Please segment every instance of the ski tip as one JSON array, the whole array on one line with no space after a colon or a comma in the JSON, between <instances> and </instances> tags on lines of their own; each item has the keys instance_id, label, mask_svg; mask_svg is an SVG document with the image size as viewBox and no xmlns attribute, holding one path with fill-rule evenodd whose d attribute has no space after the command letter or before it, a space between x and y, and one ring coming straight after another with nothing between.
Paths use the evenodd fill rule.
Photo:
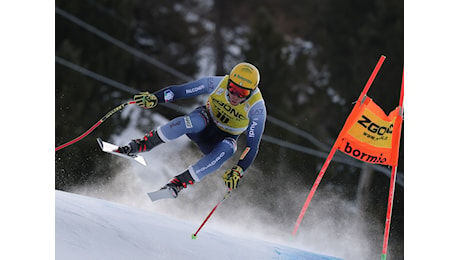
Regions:
<instances>
[{"instance_id":1,"label":"ski tip","mask_svg":"<svg viewBox=\"0 0 460 260\"><path fill-rule=\"evenodd\" d=\"M138 155L135 157L133 157L135 161L136 161L144 166L147 166L147 164L145 160L142 156Z\"/></svg>"},{"instance_id":2,"label":"ski tip","mask_svg":"<svg viewBox=\"0 0 460 260\"><path fill-rule=\"evenodd\" d=\"M103 142L101 138L97 137L96 140L98 144L101 149L103 148Z\"/></svg>"},{"instance_id":3,"label":"ski tip","mask_svg":"<svg viewBox=\"0 0 460 260\"><path fill-rule=\"evenodd\" d=\"M197 234L192 234L192 239L196 240L195 239L197 238L196 235Z\"/></svg>"}]
</instances>

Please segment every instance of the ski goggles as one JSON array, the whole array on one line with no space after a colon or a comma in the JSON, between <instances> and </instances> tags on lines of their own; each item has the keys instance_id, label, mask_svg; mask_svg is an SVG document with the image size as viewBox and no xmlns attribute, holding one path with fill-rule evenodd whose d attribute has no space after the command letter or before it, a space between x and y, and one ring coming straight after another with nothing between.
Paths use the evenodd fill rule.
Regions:
<instances>
[{"instance_id":1,"label":"ski goggles","mask_svg":"<svg viewBox=\"0 0 460 260\"><path fill-rule=\"evenodd\" d=\"M251 90L240 87L230 80L229 79L227 88L230 94L238 96L239 98L243 98L247 97L251 94Z\"/></svg>"}]
</instances>

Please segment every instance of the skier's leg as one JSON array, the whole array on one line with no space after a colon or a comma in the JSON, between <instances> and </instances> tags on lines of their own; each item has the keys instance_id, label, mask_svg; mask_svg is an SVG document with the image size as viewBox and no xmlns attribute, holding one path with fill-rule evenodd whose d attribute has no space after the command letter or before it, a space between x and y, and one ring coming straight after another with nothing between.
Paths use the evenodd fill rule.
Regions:
<instances>
[{"instance_id":1,"label":"skier's leg","mask_svg":"<svg viewBox=\"0 0 460 260\"><path fill-rule=\"evenodd\" d=\"M177 117L166 124L158 128L157 132L160 138L165 142L173 140L185 134L190 134L197 133L203 130L207 126L208 122L204 116L200 113L193 112L186 116Z\"/></svg>"},{"instance_id":2,"label":"skier's leg","mask_svg":"<svg viewBox=\"0 0 460 260\"><path fill-rule=\"evenodd\" d=\"M127 154L137 154L137 153L149 151L158 145L162 143L170 141L175 139L185 134L201 132L205 128L208 123L208 119L199 112L195 112L198 110L194 110L193 112L186 116L177 117L166 124L160 127L155 131L151 131L145 135L142 139L138 139L132 140L127 146L120 147L119 152Z\"/></svg>"},{"instance_id":3,"label":"skier's leg","mask_svg":"<svg viewBox=\"0 0 460 260\"><path fill-rule=\"evenodd\" d=\"M170 189L174 192L174 197L177 197L180 191L188 186L198 182L207 175L215 171L222 166L223 163L227 160L235 153L236 149L236 140L230 137L227 137L216 145L214 149L200 160L194 165L190 167L182 173L172 178L162 189Z\"/></svg>"},{"instance_id":4,"label":"skier's leg","mask_svg":"<svg viewBox=\"0 0 460 260\"><path fill-rule=\"evenodd\" d=\"M201 158L198 162L193 165L188 169L195 182L198 182L202 179L207 175L217 170L222 166L224 162L231 158L235 152L237 148L237 144L235 138L227 137L217 144L212 151Z\"/></svg>"}]
</instances>

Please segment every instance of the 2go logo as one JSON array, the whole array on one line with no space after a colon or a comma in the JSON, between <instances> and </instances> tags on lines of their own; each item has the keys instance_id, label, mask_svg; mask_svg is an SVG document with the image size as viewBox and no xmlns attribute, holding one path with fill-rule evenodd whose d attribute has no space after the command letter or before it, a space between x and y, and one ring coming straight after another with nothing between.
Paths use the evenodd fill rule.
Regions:
<instances>
[{"instance_id":1,"label":"2go logo","mask_svg":"<svg viewBox=\"0 0 460 260\"><path fill-rule=\"evenodd\" d=\"M378 135L392 134L393 130L393 123L392 123L388 126L381 126L373 122L372 121L372 120L364 115L361 115L361 119L356 122L368 130L372 133L374 133Z\"/></svg>"}]
</instances>

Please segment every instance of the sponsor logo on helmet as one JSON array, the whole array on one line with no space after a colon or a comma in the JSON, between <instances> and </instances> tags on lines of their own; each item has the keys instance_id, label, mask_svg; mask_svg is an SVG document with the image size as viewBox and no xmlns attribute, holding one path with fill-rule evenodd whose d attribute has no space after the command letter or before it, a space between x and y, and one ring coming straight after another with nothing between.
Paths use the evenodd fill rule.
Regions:
<instances>
[{"instance_id":1,"label":"sponsor logo on helmet","mask_svg":"<svg viewBox=\"0 0 460 260\"><path fill-rule=\"evenodd\" d=\"M234 76L235 77L244 81L249 82L247 83L252 84L254 83L250 80L245 78L240 75L235 73ZM242 85L241 83L238 84Z\"/></svg>"}]
</instances>

